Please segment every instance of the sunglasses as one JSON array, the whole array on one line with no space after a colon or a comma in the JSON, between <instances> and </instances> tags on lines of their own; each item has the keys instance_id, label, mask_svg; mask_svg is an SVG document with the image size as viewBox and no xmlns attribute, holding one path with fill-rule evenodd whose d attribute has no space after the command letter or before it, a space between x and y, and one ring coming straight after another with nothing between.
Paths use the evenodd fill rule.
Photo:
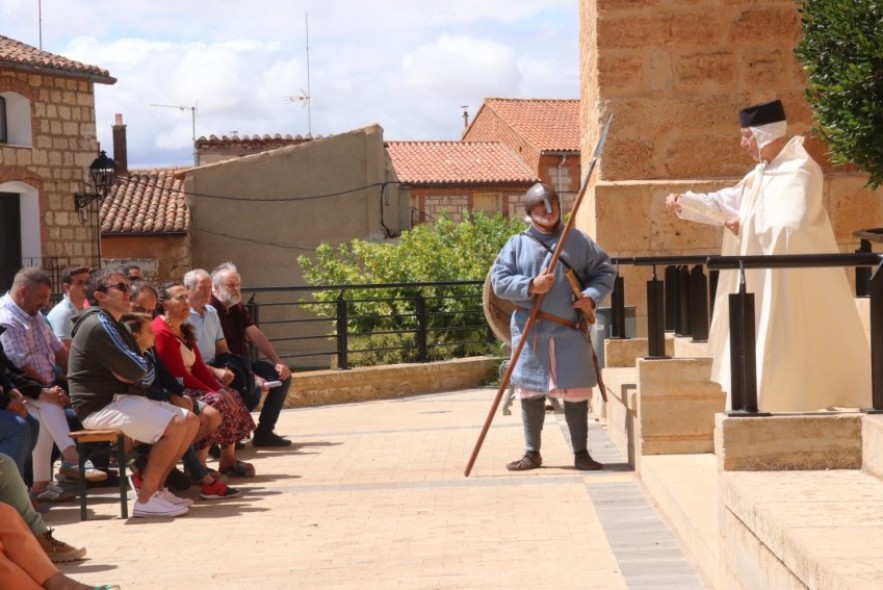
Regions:
<instances>
[{"instance_id":1,"label":"sunglasses","mask_svg":"<svg viewBox=\"0 0 883 590\"><path fill-rule=\"evenodd\" d=\"M117 282L119 283L110 284L105 286L104 291L107 291L111 289L115 289L123 292L127 292L129 288L129 282Z\"/></svg>"}]
</instances>

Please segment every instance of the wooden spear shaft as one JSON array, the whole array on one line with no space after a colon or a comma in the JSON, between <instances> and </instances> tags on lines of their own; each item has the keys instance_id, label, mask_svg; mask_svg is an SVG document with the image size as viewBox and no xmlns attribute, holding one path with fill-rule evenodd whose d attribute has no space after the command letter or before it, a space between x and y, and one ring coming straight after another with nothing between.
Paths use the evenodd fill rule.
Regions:
<instances>
[{"instance_id":1,"label":"wooden spear shaft","mask_svg":"<svg viewBox=\"0 0 883 590\"><path fill-rule=\"evenodd\" d=\"M511 356L510 361L473 450L464 472L465 478L469 476L476 460L510 379L530 331L540 310L545 293L537 294L524 327L518 344ZM611 114L600 137L588 170L578 194L569 218L565 225L560 238L552 255L547 272L554 273L566 240L575 223L576 213L586 192L592 174L602 149L613 118Z\"/></svg>"}]
</instances>

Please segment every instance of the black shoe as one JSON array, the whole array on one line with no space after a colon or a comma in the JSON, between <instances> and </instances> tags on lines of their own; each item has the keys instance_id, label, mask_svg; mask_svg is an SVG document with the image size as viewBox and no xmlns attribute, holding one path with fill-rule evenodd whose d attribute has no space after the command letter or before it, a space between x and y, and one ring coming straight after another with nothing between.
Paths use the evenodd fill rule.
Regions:
<instances>
[{"instance_id":1,"label":"black shoe","mask_svg":"<svg viewBox=\"0 0 883 590\"><path fill-rule=\"evenodd\" d=\"M600 470L604 467L602 464L594 460L587 451L582 451L575 454L574 465L576 469L590 471Z\"/></svg>"},{"instance_id":2,"label":"black shoe","mask_svg":"<svg viewBox=\"0 0 883 590\"><path fill-rule=\"evenodd\" d=\"M184 491L189 489L192 484L191 478L179 469L175 467L169 474L165 481L165 485L169 490L176 491Z\"/></svg>"},{"instance_id":3,"label":"black shoe","mask_svg":"<svg viewBox=\"0 0 883 590\"><path fill-rule=\"evenodd\" d=\"M210 447L208 452L211 457L215 459L219 459L221 454L220 446L216 444L215 444Z\"/></svg>"},{"instance_id":4,"label":"black shoe","mask_svg":"<svg viewBox=\"0 0 883 590\"><path fill-rule=\"evenodd\" d=\"M266 433L259 433L255 432L252 443L254 447L286 447L291 446L292 442L272 432Z\"/></svg>"}]
</instances>

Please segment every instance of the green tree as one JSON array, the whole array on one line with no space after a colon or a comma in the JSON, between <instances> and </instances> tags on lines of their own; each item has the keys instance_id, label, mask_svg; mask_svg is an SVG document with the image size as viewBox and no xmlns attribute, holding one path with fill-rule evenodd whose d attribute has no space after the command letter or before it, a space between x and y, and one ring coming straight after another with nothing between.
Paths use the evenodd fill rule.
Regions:
<instances>
[{"instance_id":1,"label":"green tree","mask_svg":"<svg viewBox=\"0 0 883 590\"><path fill-rule=\"evenodd\" d=\"M883 184L883 25L883 2L871 0L798 0L800 4L802 37L795 50L808 75L807 99L814 108L820 132L830 150L833 163L854 163L870 174L868 186L875 188Z\"/></svg>"},{"instance_id":2,"label":"green tree","mask_svg":"<svg viewBox=\"0 0 883 590\"><path fill-rule=\"evenodd\" d=\"M483 280L497 254L509 237L523 230L527 225L519 218L469 213L462 222L454 222L444 214L432 224L421 225L403 232L396 243L355 240L335 248L325 243L319 246L314 257L299 256L305 280L310 285L345 285ZM349 289L340 293L325 291L313 293L315 300L332 304L342 295L347 301L350 350L361 351L350 355L353 365L369 365L406 360L417 360L415 301L419 296L425 301L427 321L432 340L429 350L430 360L498 353L497 343L488 340L481 304L481 290L479 286L448 285L418 288L411 286L369 290ZM318 307L317 313L324 317L334 317L334 305Z\"/></svg>"}]
</instances>

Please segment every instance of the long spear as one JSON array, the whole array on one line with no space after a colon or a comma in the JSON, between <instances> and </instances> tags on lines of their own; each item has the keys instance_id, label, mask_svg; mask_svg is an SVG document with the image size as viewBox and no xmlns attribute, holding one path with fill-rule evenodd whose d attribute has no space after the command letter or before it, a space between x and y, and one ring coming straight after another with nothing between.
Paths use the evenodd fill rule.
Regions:
<instances>
[{"instance_id":1,"label":"long spear","mask_svg":"<svg viewBox=\"0 0 883 590\"><path fill-rule=\"evenodd\" d=\"M527 338L528 334L534 323L542 304L545 293L538 293L536 297L516 348L513 352L506 372L496 395L464 472L465 478L469 476L488 432L495 414L503 396ZM553 273L559 260L563 246L575 223L576 213L588 187L591 176L602 151L613 117L612 113L600 136L587 172L578 194L569 218L563 229L547 269L547 273Z\"/></svg>"}]
</instances>

